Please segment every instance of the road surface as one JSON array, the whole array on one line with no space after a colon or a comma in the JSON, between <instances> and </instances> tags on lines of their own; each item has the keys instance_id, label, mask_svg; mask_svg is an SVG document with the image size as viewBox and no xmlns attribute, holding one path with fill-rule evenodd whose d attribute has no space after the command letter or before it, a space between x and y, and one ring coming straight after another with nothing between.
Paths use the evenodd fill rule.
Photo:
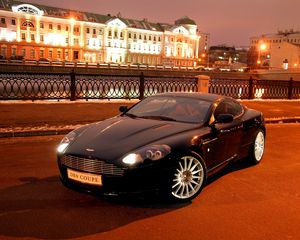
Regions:
<instances>
[{"instance_id":1,"label":"road surface","mask_svg":"<svg viewBox=\"0 0 300 240\"><path fill-rule=\"evenodd\" d=\"M202 192L193 202L184 205L168 204L155 199L145 200L130 200L96 197L72 191L62 186L58 178L58 170L56 165L55 148L62 136L40 137L32 137L9 139L0 139L0 239L107 239L111 240L158 239L170 239L174 240L189 239L213 240L226 239L246 239L267 240L300 239L300 130L300 124L267 125L267 143L265 155L262 163L256 166L250 166L244 163L236 163L212 178Z\"/></svg>"}]
</instances>

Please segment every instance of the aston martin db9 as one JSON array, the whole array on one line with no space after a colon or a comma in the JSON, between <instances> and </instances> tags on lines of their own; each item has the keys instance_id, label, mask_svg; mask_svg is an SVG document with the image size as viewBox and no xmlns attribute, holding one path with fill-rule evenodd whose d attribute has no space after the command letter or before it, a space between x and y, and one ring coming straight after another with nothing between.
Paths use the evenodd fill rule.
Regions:
<instances>
[{"instance_id":1,"label":"aston martin db9","mask_svg":"<svg viewBox=\"0 0 300 240\"><path fill-rule=\"evenodd\" d=\"M239 102L231 98L217 95L200 93L165 93L149 97L129 108L125 106L120 107L120 115L103 121L83 126L67 134L62 140L57 149L58 163L61 181L68 187L79 190L105 194L115 194L158 190L167 195L170 199L178 201L188 201L196 197L205 185L207 178L231 162L241 159L257 164L261 161L264 151L266 131L262 113L245 107Z\"/></svg>"}]
</instances>

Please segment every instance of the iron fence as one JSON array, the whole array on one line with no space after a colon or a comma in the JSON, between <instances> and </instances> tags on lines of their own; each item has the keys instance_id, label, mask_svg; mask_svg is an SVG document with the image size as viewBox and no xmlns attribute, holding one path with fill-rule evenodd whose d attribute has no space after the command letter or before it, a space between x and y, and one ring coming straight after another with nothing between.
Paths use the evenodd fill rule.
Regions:
<instances>
[{"instance_id":1,"label":"iron fence","mask_svg":"<svg viewBox=\"0 0 300 240\"><path fill-rule=\"evenodd\" d=\"M27 100L50 99L68 99L72 100L79 99L140 99L157 93L168 92L197 92L197 78L193 77L156 76L132 75L115 75L77 74L73 71L69 74L63 73L59 74L55 73L40 74L32 73L0 73L0 100ZM209 83L209 93L224 95L239 99L251 99L255 98L272 99L300 99L300 81L293 81L292 79L288 81L268 80L255 80L251 78L249 79L211 79Z\"/></svg>"}]
</instances>

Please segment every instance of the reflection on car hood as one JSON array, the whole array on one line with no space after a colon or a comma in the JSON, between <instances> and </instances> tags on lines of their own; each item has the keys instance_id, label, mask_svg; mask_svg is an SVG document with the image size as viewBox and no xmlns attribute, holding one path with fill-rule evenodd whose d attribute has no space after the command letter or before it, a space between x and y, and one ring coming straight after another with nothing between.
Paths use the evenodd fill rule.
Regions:
<instances>
[{"instance_id":1,"label":"reflection on car hood","mask_svg":"<svg viewBox=\"0 0 300 240\"><path fill-rule=\"evenodd\" d=\"M195 128L196 124L192 124L176 122L161 121L149 119L137 118L130 118L125 116L123 117L117 117L106 120L102 122L91 124L82 132L76 137L76 139L67 150L66 154L74 154L83 156L87 155L91 157L102 159L108 162L114 162L118 159L122 158L125 155L141 147L169 136Z\"/></svg>"}]
</instances>

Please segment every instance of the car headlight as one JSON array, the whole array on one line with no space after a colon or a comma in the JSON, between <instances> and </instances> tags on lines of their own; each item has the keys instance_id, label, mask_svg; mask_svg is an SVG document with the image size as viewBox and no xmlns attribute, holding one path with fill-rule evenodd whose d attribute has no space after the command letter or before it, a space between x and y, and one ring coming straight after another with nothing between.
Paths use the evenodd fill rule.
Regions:
<instances>
[{"instance_id":1,"label":"car headlight","mask_svg":"<svg viewBox=\"0 0 300 240\"><path fill-rule=\"evenodd\" d=\"M133 153L131 153L127 155L122 159L123 163L130 165L132 165L143 162L148 159L153 161L161 159L168 155L171 151L171 147L167 145L150 145L152 146L147 146L140 149Z\"/></svg>"},{"instance_id":2,"label":"car headlight","mask_svg":"<svg viewBox=\"0 0 300 240\"><path fill-rule=\"evenodd\" d=\"M65 136L64 137L60 143L57 149L58 154L59 153L63 153L69 145L72 141L73 142L77 134L73 131L69 133Z\"/></svg>"}]
</instances>

